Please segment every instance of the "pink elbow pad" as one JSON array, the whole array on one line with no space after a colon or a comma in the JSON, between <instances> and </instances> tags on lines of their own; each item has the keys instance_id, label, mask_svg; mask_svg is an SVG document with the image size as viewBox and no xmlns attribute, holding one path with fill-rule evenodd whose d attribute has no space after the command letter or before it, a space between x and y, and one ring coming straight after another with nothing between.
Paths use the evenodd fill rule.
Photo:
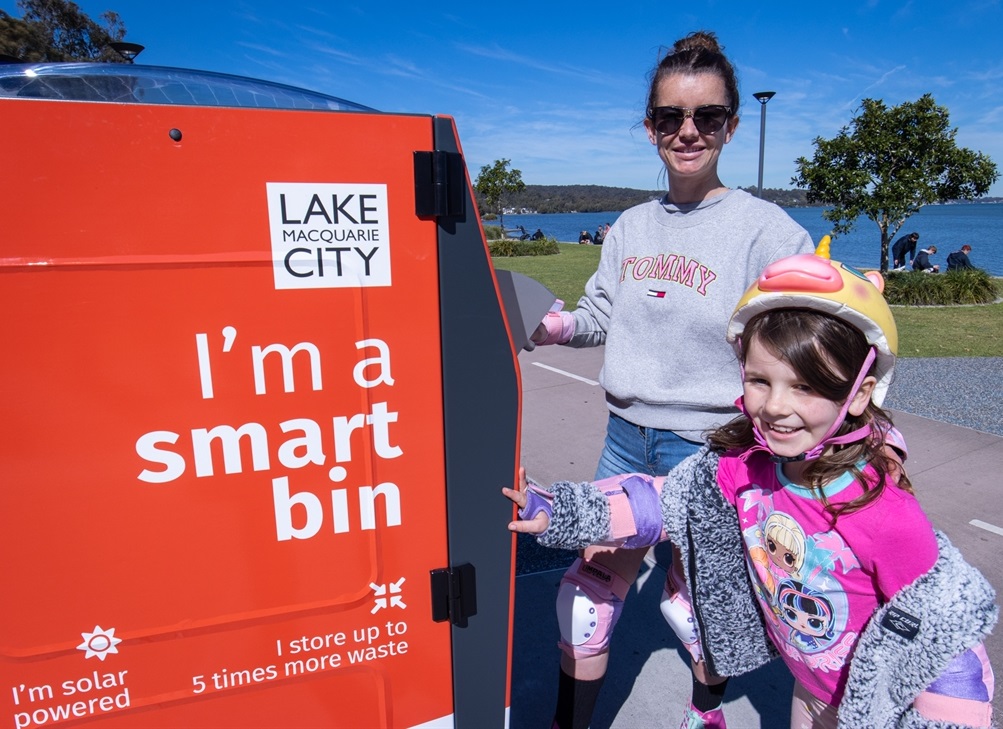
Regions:
<instances>
[{"instance_id":1,"label":"pink elbow pad","mask_svg":"<svg viewBox=\"0 0 1003 729\"><path fill-rule=\"evenodd\" d=\"M906 442L904 437L900 431L893 426L885 434L884 443L897 450L903 462L906 460L908 453Z\"/></svg>"},{"instance_id":2,"label":"pink elbow pad","mask_svg":"<svg viewBox=\"0 0 1003 729\"><path fill-rule=\"evenodd\" d=\"M606 496L609 502L610 514L610 541L619 542L626 548L637 548L656 544L664 539L660 498L660 492L664 479L638 474L627 474L613 477L594 482L594 486Z\"/></svg>"}]
</instances>

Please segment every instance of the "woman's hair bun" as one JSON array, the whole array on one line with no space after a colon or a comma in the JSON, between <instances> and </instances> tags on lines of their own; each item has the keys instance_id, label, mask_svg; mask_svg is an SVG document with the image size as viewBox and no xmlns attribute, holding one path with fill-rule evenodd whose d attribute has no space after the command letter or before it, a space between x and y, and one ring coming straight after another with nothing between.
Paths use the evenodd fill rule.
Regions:
<instances>
[{"instance_id":1,"label":"woman's hair bun","mask_svg":"<svg viewBox=\"0 0 1003 729\"><path fill-rule=\"evenodd\" d=\"M709 31L695 31L680 39L674 44L673 53L677 53L689 51L703 50L716 53L722 53L722 49L714 33Z\"/></svg>"}]
</instances>

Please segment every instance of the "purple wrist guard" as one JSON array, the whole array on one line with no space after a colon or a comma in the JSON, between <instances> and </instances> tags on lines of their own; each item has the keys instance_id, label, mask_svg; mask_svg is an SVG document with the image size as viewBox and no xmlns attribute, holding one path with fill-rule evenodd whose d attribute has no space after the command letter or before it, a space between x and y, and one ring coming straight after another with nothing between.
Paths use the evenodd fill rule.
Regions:
<instances>
[{"instance_id":1,"label":"purple wrist guard","mask_svg":"<svg viewBox=\"0 0 1003 729\"><path fill-rule=\"evenodd\" d=\"M534 518L542 511L548 516L548 520L552 520L553 516L552 501L553 503L553 494L543 489L533 482L529 482L526 493L527 501L525 506L518 511L521 520L530 520Z\"/></svg>"}]
</instances>

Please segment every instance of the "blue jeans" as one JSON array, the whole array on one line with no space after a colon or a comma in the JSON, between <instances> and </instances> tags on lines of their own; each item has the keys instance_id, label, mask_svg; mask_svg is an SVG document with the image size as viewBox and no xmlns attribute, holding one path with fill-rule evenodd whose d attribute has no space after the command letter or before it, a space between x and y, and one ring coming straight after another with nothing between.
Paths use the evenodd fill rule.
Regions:
<instances>
[{"instance_id":1,"label":"blue jeans","mask_svg":"<svg viewBox=\"0 0 1003 729\"><path fill-rule=\"evenodd\" d=\"M598 480L626 473L642 473L654 476L664 476L677 464L700 448L701 444L684 439L670 431L636 425L610 412L606 438L594 479Z\"/></svg>"}]
</instances>

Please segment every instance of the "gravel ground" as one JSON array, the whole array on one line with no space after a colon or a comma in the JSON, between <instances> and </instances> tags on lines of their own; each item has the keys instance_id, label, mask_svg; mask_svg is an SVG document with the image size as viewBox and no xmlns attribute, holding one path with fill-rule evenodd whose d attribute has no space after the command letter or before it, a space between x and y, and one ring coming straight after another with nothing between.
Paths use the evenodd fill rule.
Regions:
<instances>
[{"instance_id":1,"label":"gravel ground","mask_svg":"<svg viewBox=\"0 0 1003 729\"><path fill-rule=\"evenodd\" d=\"M898 358L895 375L884 404L888 408L997 435L1003 436L1003 358Z\"/></svg>"}]
</instances>

